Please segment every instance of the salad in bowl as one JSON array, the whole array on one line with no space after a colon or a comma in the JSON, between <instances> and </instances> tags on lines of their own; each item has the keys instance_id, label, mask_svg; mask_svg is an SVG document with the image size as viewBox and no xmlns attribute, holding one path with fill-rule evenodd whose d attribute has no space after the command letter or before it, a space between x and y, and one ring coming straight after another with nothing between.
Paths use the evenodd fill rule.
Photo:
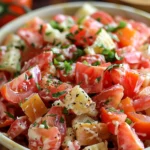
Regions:
<instances>
[{"instance_id":1,"label":"salad in bowl","mask_svg":"<svg viewBox=\"0 0 150 150\"><path fill-rule=\"evenodd\" d=\"M54 14L48 19L43 19L37 16L26 22L17 28L16 32L7 34L1 43L0 50L0 91L1 95L0 99L0 143L10 149L53 150L136 150L143 150L150 146L150 69L150 27L144 23L124 16L114 15L88 4L84 4L71 15L62 13Z\"/></svg>"}]
</instances>

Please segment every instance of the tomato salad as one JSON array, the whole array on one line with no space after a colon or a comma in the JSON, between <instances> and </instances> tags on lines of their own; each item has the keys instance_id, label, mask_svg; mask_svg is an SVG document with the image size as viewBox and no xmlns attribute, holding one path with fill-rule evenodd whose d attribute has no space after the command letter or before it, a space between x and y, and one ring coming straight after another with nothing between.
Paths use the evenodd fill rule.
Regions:
<instances>
[{"instance_id":1,"label":"tomato salad","mask_svg":"<svg viewBox=\"0 0 150 150\"><path fill-rule=\"evenodd\" d=\"M95 150L142 150L150 146L150 53L150 28L146 24L119 16L112 16L106 12L97 9L87 4L78 10L74 16L59 14L53 16L49 23L38 17L34 18L18 29L16 33L8 35L0 48L0 90L1 94L0 101L0 131L5 133L11 139L26 146L32 150Z\"/></svg>"}]
</instances>

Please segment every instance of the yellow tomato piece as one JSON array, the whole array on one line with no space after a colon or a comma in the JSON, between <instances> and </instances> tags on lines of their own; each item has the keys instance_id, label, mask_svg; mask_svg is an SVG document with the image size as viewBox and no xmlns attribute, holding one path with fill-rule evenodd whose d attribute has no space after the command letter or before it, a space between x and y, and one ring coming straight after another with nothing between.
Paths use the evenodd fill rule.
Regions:
<instances>
[{"instance_id":1,"label":"yellow tomato piece","mask_svg":"<svg viewBox=\"0 0 150 150\"><path fill-rule=\"evenodd\" d=\"M21 107L24 112L28 117L31 122L33 122L38 118L44 115L47 111L47 109L45 105L37 93L36 94L32 94L28 99L29 100L26 100L22 105L21 103Z\"/></svg>"}]
</instances>

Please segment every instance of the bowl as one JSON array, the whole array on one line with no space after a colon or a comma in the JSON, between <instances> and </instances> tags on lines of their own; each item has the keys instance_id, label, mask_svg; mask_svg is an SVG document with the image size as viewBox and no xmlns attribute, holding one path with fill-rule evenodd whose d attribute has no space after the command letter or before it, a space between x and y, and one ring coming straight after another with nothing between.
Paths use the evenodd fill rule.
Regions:
<instances>
[{"instance_id":1,"label":"bowl","mask_svg":"<svg viewBox=\"0 0 150 150\"><path fill-rule=\"evenodd\" d=\"M52 15L60 13L70 14L68 15L75 14L73 13L85 3L83 2L75 2L71 3L67 3L49 6L38 9L31 12L18 18L15 20L9 23L0 29L0 45L8 33L10 33L14 32L21 26L26 22L36 16L38 16L42 18L48 20ZM143 22L150 26L150 14L140 10L130 7L117 4L101 2L88 2L99 9L107 12L111 14L112 15L119 15L124 17L133 19L139 21ZM5 136L5 134L0 133L0 143L9 149L14 150L28 150L28 149L14 142Z\"/></svg>"}]
</instances>

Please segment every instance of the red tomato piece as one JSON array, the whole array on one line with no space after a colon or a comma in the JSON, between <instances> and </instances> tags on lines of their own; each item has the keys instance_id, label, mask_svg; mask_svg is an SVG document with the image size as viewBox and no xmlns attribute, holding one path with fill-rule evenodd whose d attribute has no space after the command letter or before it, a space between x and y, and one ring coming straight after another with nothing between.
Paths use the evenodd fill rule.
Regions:
<instances>
[{"instance_id":1,"label":"red tomato piece","mask_svg":"<svg viewBox=\"0 0 150 150\"><path fill-rule=\"evenodd\" d=\"M76 80L76 84L78 84L88 93L97 93L101 92L103 87L102 87L103 85L102 84L104 72L105 68L100 66L88 66L79 62L76 63L75 76Z\"/></svg>"},{"instance_id":2,"label":"red tomato piece","mask_svg":"<svg viewBox=\"0 0 150 150\"><path fill-rule=\"evenodd\" d=\"M99 21L103 24L109 24L114 23L114 19L111 17L113 16L111 16L107 13L102 11L98 11L94 13L90 16L93 18Z\"/></svg>"},{"instance_id":3,"label":"red tomato piece","mask_svg":"<svg viewBox=\"0 0 150 150\"><path fill-rule=\"evenodd\" d=\"M67 92L71 90L72 86L70 84L66 83L64 83L54 78L50 78L52 77L48 78L47 76L44 76L41 81L40 84L40 85L42 89L43 90L39 91L39 94L42 99L46 101L53 101L59 99L63 99L64 97L67 93Z\"/></svg>"},{"instance_id":4,"label":"red tomato piece","mask_svg":"<svg viewBox=\"0 0 150 150\"><path fill-rule=\"evenodd\" d=\"M23 116L18 118L17 118L11 125L7 133L10 138L13 139L25 131L27 131L27 130L29 127L29 122L27 118L27 116Z\"/></svg>"},{"instance_id":5,"label":"red tomato piece","mask_svg":"<svg viewBox=\"0 0 150 150\"><path fill-rule=\"evenodd\" d=\"M62 107L58 107L54 106L52 107L51 107L49 111L43 118L43 120L46 120L48 126L54 127L53 126L57 127L60 133L62 138L61 137L62 142L66 134L66 121L65 116L63 112L64 108Z\"/></svg>"},{"instance_id":6,"label":"red tomato piece","mask_svg":"<svg viewBox=\"0 0 150 150\"><path fill-rule=\"evenodd\" d=\"M144 96L140 96L134 100L133 105L136 111L142 111L147 109L150 108L150 95L144 95L146 96L142 95Z\"/></svg>"},{"instance_id":7,"label":"red tomato piece","mask_svg":"<svg viewBox=\"0 0 150 150\"><path fill-rule=\"evenodd\" d=\"M44 66L50 65L50 64L52 61L53 57L53 53L51 52L44 52L39 55L34 57L27 62L25 64L21 70L21 72L23 72L29 69L30 68L36 66L34 65L38 65L41 70L45 67Z\"/></svg>"},{"instance_id":8,"label":"red tomato piece","mask_svg":"<svg viewBox=\"0 0 150 150\"><path fill-rule=\"evenodd\" d=\"M111 76L112 80L115 84L119 84L118 83L122 85L124 88L124 96L127 96L132 98L133 97L139 92L141 85L142 87L143 80L137 71L133 70L126 70L123 68L119 69L115 69L111 70Z\"/></svg>"},{"instance_id":9,"label":"red tomato piece","mask_svg":"<svg viewBox=\"0 0 150 150\"><path fill-rule=\"evenodd\" d=\"M18 103L24 101L24 99L31 95L33 92L37 92L38 90L37 85L41 79L41 74L40 70L38 66L36 66L32 68L11 81L3 85L1 89L1 93L4 98L8 101L14 103Z\"/></svg>"},{"instance_id":10,"label":"red tomato piece","mask_svg":"<svg viewBox=\"0 0 150 150\"><path fill-rule=\"evenodd\" d=\"M6 108L6 105L5 104L1 102L0 104L2 104L0 106L1 110L0 114L1 112L0 116L1 114L0 118L1 116L0 121L0 128L5 127L10 125L14 122L14 118L8 115L11 114L13 117L14 115L14 109L12 108Z\"/></svg>"},{"instance_id":11,"label":"red tomato piece","mask_svg":"<svg viewBox=\"0 0 150 150\"><path fill-rule=\"evenodd\" d=\"M80 62L85 62L85 60L88 64L93 65L95 64L95 67L97 63L97 67L98 66L106 62L105 59L105 57L104 56L99 54L94 54L96 55L88 55L82 56L77 60Z\"/></svg>"},{"instance_id":12,"label":"red tomato piece","mask_svg":"<svg viewBox=\"0 0 150 150\"><path fill-rule=\"evenodd\" d=\"M139 136L141 139L149 139L150 137L150 132L149 128L150 124L150 117L142 114L138 114L134 112L130 112L128 115L131 120L132 120L133 124L133 128L134 128L136 132Z\"/></svg>"},{"instance_id":13,"label":"red tomato piece","mask_svg":"<svg viewBox=\"0 0 150 150\"><path fill-rule=\"evenodd\" d=\"M67 75L64 70L61 70L57 69L57 73L58 79L59 77L61 81L65 82L70 81L68 82L73 82L74 84L75 80L75 68L76 64L72 64L71 67L72 69Z\"/></svg>"},{"instance_id":14,"label":"red tomato piece","mask_svg":"<svg viewBox=\"0 0 150 150\"><path fill-rule=\"evenodd\" d=\"M141 22L137 22L132 20L132 21L129 22L135 30L137 30L140 34L139 33L140 38L139 36L140 39L138 44L139 46L145 43L150 36L150 28L145 24Z\"/></svg>"},{"instance_id":15,"label":"red tomato piece","mask_svg":"<svg viewBox=\"0 0 150 150\"><path fill-rule=\"evenodd\" d=\"M84 21L83 26L89 30L92 35L96 34L98 31L103 25L99 22L95 20L94 19L89 17L90 18L88 18Z\"/></svg>"},{"instance_id":16,"label":"red tomato piece","mask_svg":"<svg viewBox=\"0 0 150 150\"><path fill-rule=\"evenodd\" d=\"M123 123L119 125L118 130L117 138L119 150L144 150L144 145L140 140L136 134L127 123Z\"/></svg>"},{"instance_id":17,"label":"red tomato piece","mask_svg":"<svg viewBox=\"0 0 150 150\"><path fill-rule=\"evenodd\" d=\"M29 148L32 150L42 149L41 148L44 150L58 150L60 148L61 144L61 136L59 131L57 127L52 127L48 129L39 128L37 127L32 127L34 128L29 128L28 132L29 142Z\"/></svg>"},{"instance_id":18,"label":"red tomato piece","mask_svg":"<svg viewBox=\"0 0 150 150\"><path fill-rule=\"evenodd\" d=\"M121 123L125 122L127 116L125 116L127 115L121 112L122 111L117 110L112 107L107 109L103 107L101 109L101 113L100 115L102 122L107 123L109 132L111 132L113 134L117 135L118 125Z\"/></svg>"},{"instance_id":19,"label":"red tomato piece","mask_svg":"<svg viewBox=\"0 0 150 150\"><path fill-rule=\"evenodd\" d=\"M104 105L110 106L116 108L117 108L124 94L124 92L123 94L124 90L123 86L122 86L118 84L116 85L115 85L103 90L101 93L97 95L92 98L94 102L95 101L96 102L96 106L98 109L102 107Z\"/></svg>"},{"instance_id":20,"label":"red tomato piece","mask_svg":"<svg viewBox=\"0 0 150 150\"><path fill-rule=\"evenodd\" d=\"M37 31L33 30L35 29L32 29L28 28L30 29L26 28L20 28L18 31L18 35L24 40L29 47L36 48L41 48L43 46L44 42L42 35Z\"/></svg>"},{"instance_id":21,"label":"red tomato piece","mask_svg":"<svg viewBox=\"0 0 150 150\"><path fill-rule=\"evenodd\" d=\"M81 28L80 29L78 25L73 25L75 26L72 26L70 30L71 36L68 36L68 40L69 39L74 42L75 45L78 46L85 47L89 45L92 45L96 37L96 35L91 32L89 31L91 30L84 28L86 27Z\"/></svg>"},{"instance_id":22,"label":"red tomato piece","mask_svg":"<svg viewBox=\"0 0 150 150\"><path fill-rule=\"evenodd\" d=\"M16 0L18 1L14 0L1 0L2 8L3 6L5 10L2 11L2 14L0 18L0 26L2 26L9 22L10 21L21 15L25 14L26 12L27 11L23 8L25 7L29 8L28 9L32 7L32 0L18 0L20 1ZM4 7L3 5L4 3Z\"/></svg>"}]
</instances>

